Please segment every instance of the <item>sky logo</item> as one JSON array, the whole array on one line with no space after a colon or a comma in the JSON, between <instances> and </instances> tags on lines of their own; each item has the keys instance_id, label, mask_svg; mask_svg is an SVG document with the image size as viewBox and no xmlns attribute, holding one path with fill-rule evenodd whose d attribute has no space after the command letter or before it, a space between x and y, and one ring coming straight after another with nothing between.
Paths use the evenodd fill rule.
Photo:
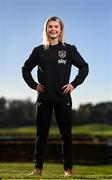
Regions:
<instances>
[{"instance_id":1,"label":"sky logo","mask_svg":"<svg viewBox=\"0 0 112 180\"><path fill-rule=\"evenodd\" d=\"M66 64L66 60L60 59L58 60L58 64Z\"/></svg>"}]
</instances>

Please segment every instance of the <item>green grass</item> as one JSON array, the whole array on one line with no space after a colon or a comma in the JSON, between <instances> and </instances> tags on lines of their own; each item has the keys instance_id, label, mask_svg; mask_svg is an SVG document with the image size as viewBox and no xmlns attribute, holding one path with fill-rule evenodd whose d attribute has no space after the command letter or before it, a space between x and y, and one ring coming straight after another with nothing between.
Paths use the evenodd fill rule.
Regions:
<instances>
[{"instance_id":1,"label":"green grass","mask_svg":"<svg viewBox=\"0 0 112 180\"><path fill-rule=\"evenodd\" d=\"M112 170L111 172L112 167L111 165L95 166L83 166L75 165L74 167L74 171L73 176L68 178L64 177L63 165L62 164L46 163L44 164L44 168L42 176L38 177L39 176L28 176L29 173L33 170L33 166L35 166L31 163L0 163L0 179L42 179L40 180L45 179L91 179L89 180L96 179L112 179Z\"/></svg>"},{"instance_id":2,"label":"green grass","mask_svg":"<svg viewBox=\"0 0 112 180\"><path fill-rule=\"evenodd\" d=\"M34 126L27 126L29 127L26 126L24 127L10 128L1 128L0 131L1 134L15 134L22 133L31 134L35 134L36 130L36 127Z\"/></svg>"},{"instance_id":3,"label":"green grass","mask_svg":"<svg viewBox=\"0 0 112 180\"><path fill-rule=\"evenodd\" d=\"M112 136L112 125L100 124L89 124L85 125L82 125L74 127L74 125L72 129L73 134L84 134L92 136ZM36 129L35 126L31 126L29 127L12 128L3 128L5 129L1 128L0 131L0 133L4 135L5 134L17 134L19 133L34 134L36 133ZM49 134L52 135L59 135L59 131L57 127L51 127L50 130Z\"/></svg>"},{"instance_id":4,"label":"green grass","mask_svg":"<svg viewBox=\"0 0 112 180\"><path fill-rule=\"evenodd\" d=\"M112 125L102 124L86 124L88 125L83 125L75 127L73 127L73 134L88 134L92 136L98 136L96 135L101 136L99 135L104 136L112 136Z\"/></svg>"}]
</instances>

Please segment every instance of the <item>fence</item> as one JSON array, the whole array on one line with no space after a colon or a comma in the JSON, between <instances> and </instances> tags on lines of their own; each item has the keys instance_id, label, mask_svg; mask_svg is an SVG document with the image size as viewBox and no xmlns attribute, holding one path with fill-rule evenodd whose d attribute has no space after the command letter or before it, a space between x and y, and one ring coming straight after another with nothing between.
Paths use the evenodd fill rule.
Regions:
<instances>
[{"instance_id":1,"label":"fence","mask_svg":"<svg viewBox=\"0 0 112 180\"><path fill-rule=\"evenodd\" d=\"M73 155L74 163L79 164L112 164L112 139L110 138L105 139L101 138L78 137L74 137L73 140ZM0 161L5 162L29 162L34 161L34 148L35 138L32 136L28 137L24 136L25 137L19 136L2 136L4 137L0 137ZM61 139L58 137L49 137L48 140L47 147L46 145L45 161L50 161L61 162L62 160L62 155L61 151L62 145Z\"/></svg>"}]
</instances>

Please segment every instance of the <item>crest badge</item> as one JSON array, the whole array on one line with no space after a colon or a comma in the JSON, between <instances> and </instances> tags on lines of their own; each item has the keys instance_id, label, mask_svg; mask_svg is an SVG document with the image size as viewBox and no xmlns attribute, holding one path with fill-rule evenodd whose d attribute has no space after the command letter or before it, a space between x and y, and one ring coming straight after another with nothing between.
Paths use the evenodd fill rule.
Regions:
<instances>
[{"instance_id":1,"label":"crest badge","mask_svg":"<svg viewBox=\"0 0 112 180\"><path fill-rule=\"evenodd\" d=\"M66 51L62 50L61 49L58 53L59 57L63 59L66 55Z\"/></svg>"}]
</instances>

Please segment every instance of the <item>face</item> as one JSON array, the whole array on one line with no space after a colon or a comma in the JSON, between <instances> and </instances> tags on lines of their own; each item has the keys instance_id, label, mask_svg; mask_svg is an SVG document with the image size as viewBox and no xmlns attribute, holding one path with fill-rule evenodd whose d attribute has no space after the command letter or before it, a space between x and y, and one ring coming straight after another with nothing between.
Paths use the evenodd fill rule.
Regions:
<instances>
[{"instance_id":1,"label":"face","mask_svg":"<svg viewBox=\"0 0 112 180\"><path fill-rule=\"evenodd\" d=\"M48 37L52 39L59 38L59 37L61 33L61 27L59 23L55 21L50 21L49 23L48 21L47 29L47 33Z\"/></svg>"}]
</instances>

